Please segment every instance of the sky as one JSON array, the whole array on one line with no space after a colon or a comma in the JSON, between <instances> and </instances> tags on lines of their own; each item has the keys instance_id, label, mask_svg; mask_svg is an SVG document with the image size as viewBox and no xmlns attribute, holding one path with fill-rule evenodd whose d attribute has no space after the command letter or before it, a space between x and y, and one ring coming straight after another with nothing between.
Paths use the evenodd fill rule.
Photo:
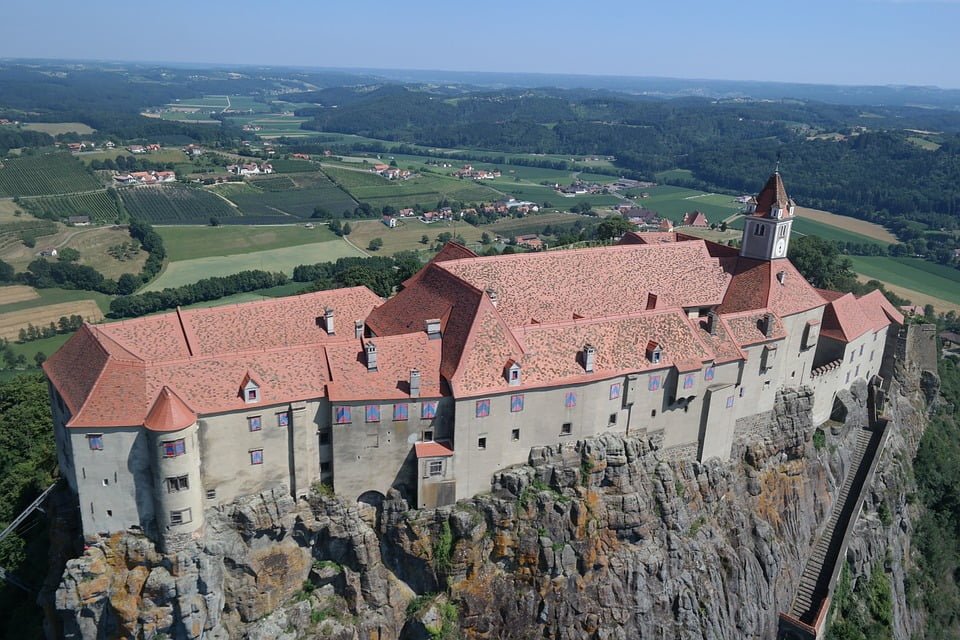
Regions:
<instances>
[{"instance_id":1,"label":"sky","mask_svg":"<svg viewBox=\"0 0 960 640\"><path fill-rule=\"evenodd\" d=\"M292 0L167 1L145 5L111 0L37 0L14 3L4 9L0 58L44 58L316 67L530 72L844 84L908 84L960 88L960 0L774 0L568 1L484 0L476 3L451 0L407 0L403 2Z\"/></svg>"}]
</instances>

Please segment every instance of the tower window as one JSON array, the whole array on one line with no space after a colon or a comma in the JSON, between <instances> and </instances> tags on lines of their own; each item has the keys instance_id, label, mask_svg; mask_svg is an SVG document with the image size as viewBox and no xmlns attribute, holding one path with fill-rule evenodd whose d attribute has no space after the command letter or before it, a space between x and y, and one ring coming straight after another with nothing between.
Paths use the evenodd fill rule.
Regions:
<instances>
[{"instance_id":1,"label":"tower window","mask_svg":"<svg viewBox=\"0 0 960 640\"><path fill-rule=\"evenodd\" d=\"M778 229L777 236L778 238L782 238L786 236L788 228L785 224L784 226L780 226Z\"/></svg>"},{"instance_id":2,"label":"tower window","mask_svg":"<svg viewBox=\"0 0 960 640\"><path fill-rule=\"evenodd\" d=\"M167 488L168 492L173 493L189 489L188 475L181 475L183 476L170 477L166 478Z\"/></svg>"},{"instance_id":3,"label":"tower window","mask_svg":"<svg viewBox=\"0 0 960 640\"><path fill-rule=\"evenodd\" d=\"M754 235L759 236L764 236L765 234L765 226L760 224L756 224L753 231Z\"/></svg>"}]
</instances>

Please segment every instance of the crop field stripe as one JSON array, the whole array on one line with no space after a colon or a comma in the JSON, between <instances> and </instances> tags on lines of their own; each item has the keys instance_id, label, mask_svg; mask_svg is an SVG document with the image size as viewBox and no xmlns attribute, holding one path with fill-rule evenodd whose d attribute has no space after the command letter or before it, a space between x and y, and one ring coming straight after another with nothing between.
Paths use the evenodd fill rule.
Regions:
<instances>
[{"instance_id":1,"label":"crop field stripe","mask_svg":"<svg viewBox=\"0 0 960 640\"><path fill-rule=\"evenodd\" d=\"M15 303L40 298L36 291L31 287L20 285L0 286L0 305Z\"/></svg>"},{"instance_id":2,"label":"crop field stripe","mask_svg":"<svg viewBox=\"0 0 960 640\"><path fill-rule=\"evenodd\" d=\"M120 190L124 205L131 217L153 223L207 223L211 217L233 217L241 214L226 201L216 194L197 188L185 187L177 185L161 185L157 186L141 186Z\"/></svg>"},{"instance_id":3,"label":"crop field stripe","mask_svg":"<svg viewBox=\"0 0 960 640\"><path fill-rule=\"evenodd\" d=\"M87 170L83 164L69 153L56 153L34 156L28 156L5 160L0 165L0 195L15 196L52 195L94 190L102 188L98 180Z\"/></svg>"},{"instance_id":4,"label":"crop field stripe","mask_svg":"<svg viewBox=\"0 0 960 640\"><path fill-rule=\"evenodd\" d=\"M850 256L854 271L868 278L890 283L899 287L942 299L960 305L960 271L917 258L866 257L858 256Z\"/></svg>"},{"instance_id":5,"label":"crop field stripe","mask_svg":"<svg viewBox=\"0 0 960 640\"><path fill-rule=\"evenodd\" d=\"M64 218L74 215L89 215L92 221L98 222L111 223L115 221L120 212L116 202L105 190L92 193L76 194L25 198L21 200L21 205L30 212L41 217L53 215L59 218Z\"/></svg>"},{"instance_id":6,"label":"crop field stripe","mask_svg":"<svg viewBox=\"0 0 960 640\"><path fill-rule=\"evenodd\" d=\"M76 301L42 306L0 314L0 337L12 340L18 338L20 328L25 328L30 324L41 327L48 325L51 321L57 322L61 316L80 315L87 321L94 322L103 319L103 315L100 309L93 300L80 300Z\"/></svg>"}]
</instances>

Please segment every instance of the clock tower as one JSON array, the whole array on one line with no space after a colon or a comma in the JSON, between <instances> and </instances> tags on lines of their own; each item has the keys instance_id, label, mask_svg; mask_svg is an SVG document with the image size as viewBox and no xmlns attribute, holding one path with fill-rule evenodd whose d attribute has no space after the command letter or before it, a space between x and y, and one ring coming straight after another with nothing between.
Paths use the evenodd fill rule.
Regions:
<instances>
[{"instance_id":1,"label":"clock tower","mask_svg":"<svg viewBox=\"0 0 960 640\"><path fill-rule=\"evenodd\" d=\"M749 207L747 214L742 237L740 253L741 257L764 260L786 259L793 219L795 214L795 203L787 194L778 170L776 170L770 177L756 199L756 204Z\"/></svg>"}]
</instances>

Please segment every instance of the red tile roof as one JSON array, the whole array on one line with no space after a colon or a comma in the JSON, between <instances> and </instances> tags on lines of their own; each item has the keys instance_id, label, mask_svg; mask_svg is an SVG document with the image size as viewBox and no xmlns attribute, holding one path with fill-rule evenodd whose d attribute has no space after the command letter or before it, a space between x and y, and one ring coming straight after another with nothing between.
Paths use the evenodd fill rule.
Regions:
<instances>
[{"instance_id":1,"label":"red tile roof","mask_svg":"<svg viewBox=\"0 0 960 640\"><path fill-rule=\"evenodd\" d=\"M327 361L333 380L327 387L327 394L331 401L386 400L409 399L410 369L417 369L421 374L421 397L434 398L442 395L439 375L441 355L441 341L428 339L424 332L384 337L379 337L366 340L376 345L377 361L377 371L368 371L363 343L359 340L329 344L326 348Z\"/></svg>"},{"instance_id":2,"label":"red tile roof","mask_svg":"<svg viewBox=\"0 0 960 640\"><path fill-rule=\"evenodd\" d=\"M858 299L853 294L849 293L833 297L834 292L822 292L832 298L824 312L821 335L845 342L850 342L869 332L875 332L887 327L892 322L903 324L903 317L878 289Z\"/></svg>"},{"instance_id":3,"label":"red tile roof","mask_svg":"<svg viewBox=\"0 0 960 640\"><path fill-rule=\"evenodd\" d=\"M154 431L177 431L187 427L196 422L197 416L168 386L164 386L159 393L155 402L144 420L144 426Z\"/></svg>"},{"instance_id":4,"label":"red tile roof","mask_svg":"<svg viewBox=\"0 0 960 640\"><path fill-rule=\"evenodd\" d=\"M765 335L761 328L763 316L770 312L764 309L756 310L724 315L723 318L730 330L732 337L740 347L744 347L785 338L786 334L782 321L776 314L772 315L774 324L770 336Z\"/></svg>"},{"instance_id":5,"label":"red tile roof","mask_svg":"<svg viewBox=\"0 0 960 640\"><path fill-rule=\"evenodd\" d=\"M721 257L720 262L726 272L730 274L731 280L719 309L724 314L756 309L768 308L781 317L787 316L809 310L825 304L823 297L810 285L788 260L765 261L739 257Z\"/></svg>"},{"instance_id":6,"label":"red tile roof","mask_svg":"<svg viewBox=\"0 0 960 640\"><path fill-rule=\"evenodd\" d=\"M770 177L756 198L756 207L753 215L764 217L770 217L772 209L775 207L781 209L783 217L790 217L790 207L795 204L787 194L779 172L774 172Z\"/></svg>"},{"instance_id":7,"label":"red tile roof","mask_svg":"<svg viewBox=\"0 0 960 640\"><path fill-rule=\"evenodd\" d=\"M454 451L444 443L430 441L425 442L419 442L415 443L415 454L418 459L434 457L449 457L454 455Z\"/></svg>"}]
</instances>

